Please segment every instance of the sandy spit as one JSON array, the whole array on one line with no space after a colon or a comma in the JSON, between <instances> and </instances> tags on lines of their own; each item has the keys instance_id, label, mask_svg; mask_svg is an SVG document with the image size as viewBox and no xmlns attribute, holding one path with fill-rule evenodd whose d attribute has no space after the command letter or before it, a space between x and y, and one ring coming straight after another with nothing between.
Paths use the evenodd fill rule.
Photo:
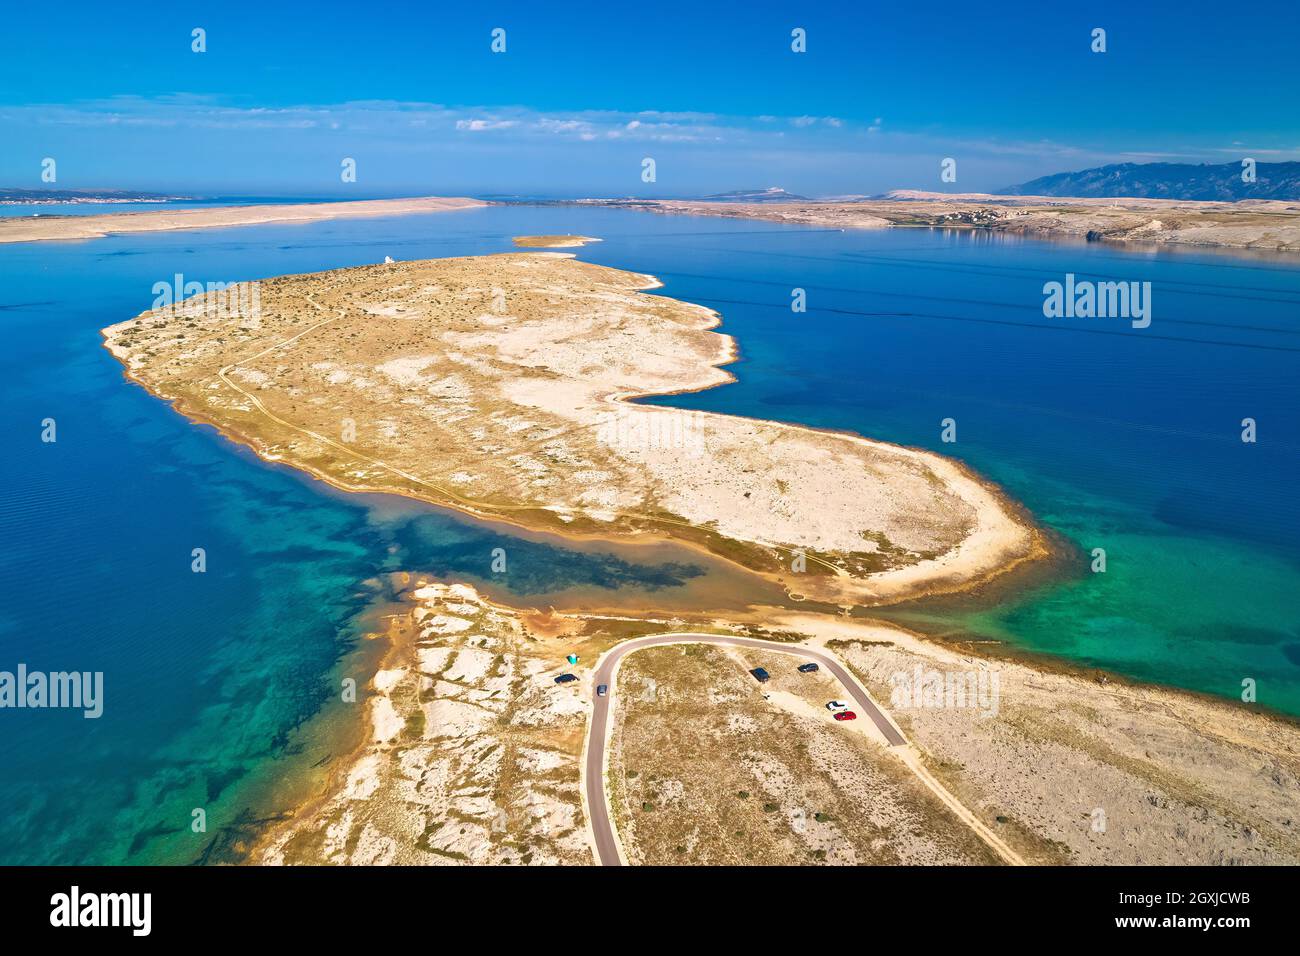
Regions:
<instances>
[{"instance_id":1,"label":"sandy spit","mask_svg":"<svg viewBox=\"0 0 1300 956\"><path fill-rule=\"evenodd\" d=\"M281 222L299 222L452 211L483 206L483 201L465 198L426 197L424 198L249 206L197 209L169 210L84 216L36 216L0 218L0 243L91 239L116 234L226 227Z\"/></svg>"}]
</instances>

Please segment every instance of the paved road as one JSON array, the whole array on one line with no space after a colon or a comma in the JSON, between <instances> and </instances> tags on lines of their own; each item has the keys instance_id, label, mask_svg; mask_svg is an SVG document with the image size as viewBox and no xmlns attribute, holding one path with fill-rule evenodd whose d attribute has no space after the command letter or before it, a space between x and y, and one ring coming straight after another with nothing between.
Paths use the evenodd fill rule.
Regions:
<instances>
[{"instance_id":1,"label":"paved road","mask_svg":"<svg viewBox=\"0 0 1300 956\"><path fill-rule=\"evenodd\" d=\"M615 647L598 663L593 685L607 684L609 688L608 697L594 697L594 706L585 759L585 782L587 801L599 864L610 866L622 865L618 841L610 814L605 785L608 741L611 721L610 717L616 686L614 677L617 666L626 654L649 647L663 644L694 643L747 647L783 653L814 661L836 677L856 704L860 715L870 718L891 746L905 745L906 741L879 709L856 678L825 652L815 648L726 635L680 633L656 635L635 639Z\"/></svg>"}]
</instances>

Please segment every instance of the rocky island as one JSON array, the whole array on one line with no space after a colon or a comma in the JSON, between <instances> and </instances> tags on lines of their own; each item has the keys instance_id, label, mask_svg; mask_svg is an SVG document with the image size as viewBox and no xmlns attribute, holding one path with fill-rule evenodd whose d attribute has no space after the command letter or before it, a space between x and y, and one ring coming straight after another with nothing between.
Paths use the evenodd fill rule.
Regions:
<instances>
[{"instance_id":1,"label":"rocky island","mask_svg":"<svg viewBox=\"0 0 1300 956\"><path fill-rule=\"evenodd\" d=\"M137 382L272 460L284 461L346 489L397 493L536 530L614 539L672 538L712 552L820 601L867 604L972 586L1044 551L1038 532L999 493L960 464L933 453L789 424L634 404L631 398L710 388L731 381L723 366L737 358L734 340L713 330L720 318L710 309L643 292L659 285L651 276L581 262L564 253L530 252L385 264L263 281L255 294L208 293L107 328L106 344Z\"/></svg>"}]
</instances>

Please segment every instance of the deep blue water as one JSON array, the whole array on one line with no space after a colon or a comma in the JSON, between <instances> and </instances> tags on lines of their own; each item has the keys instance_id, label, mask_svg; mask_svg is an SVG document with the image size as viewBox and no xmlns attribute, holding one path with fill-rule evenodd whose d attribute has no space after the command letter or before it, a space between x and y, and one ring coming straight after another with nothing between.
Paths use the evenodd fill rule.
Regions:
<instances>
[{"instance_id":1,"label":"deep blue water","mask_svg":"<svg viewBox=\"0 0 1300 956\"><path fill-rule=\"evenodd\" d=\"M597 209L512 207L389 219L113 237L91 242L0 246L4 448L0 469L0 668L104 670L107 705L99 721L64 711L0 711L0 862L182 862L229 852L241 819L276 808L276 781L329 746L304 724L332 696L381 571L406 568L474 578L505 531L415 506L343 495L236 448L123 380L119 364L100 347L99 329L149 308L158 280L232 281L398 259L508 251L511 235L574 232L606 239L578 252L584 259L660 275L664 293L715 307L742 348L734 385L662 402L839 428L956 455L992 477L1079 550L1079 575L991 609L942 613L962 628L1123 673L1233 697L1246 677L1258 680L1260 703L1300 714L1300 511L1293 492L1300 449L1300 268L1257 257L1124 250L923 231L843 232ZM506 589L529 598L568 590L652 593L669 602L696 586L709 568L676 554L575 549L534 538L516 542ZM1044 320L1041 284L1069 273L1152 281L1155 320L1143 331L1116 320ZM1107 548L1107 574L1088 574L1085 551ZM1258 419L1259 442L1239 441L1241 418ZM193 547L207 549L208 573L190 573ZM189 831L193 808L207 809L207 834ZM957 420L957 443L940 442L940 420ZM789 310L794 287L807 290L808 313ZM40 442L43 419L57 420L57 443Z\"/></svg>"},{"instance_id":2,"label":"deep blue water","mask_svg":"<svg viewBox=\"0 0 1300 956\"><path fill-rule=\"evenodd\" d=\"M1078 577L990 610L940 616L919 610L897 615L905 623L951 626L1133 676L1237 698L1249 678L1262 705L1300 714L1300 508L1294 495L1300 447L1300 270L1294 262L1263 257L1022 240L981 234L895 230L857 233L806 232L792 250L787 236L719 236L693 241L688 268L654 245L640 250L642 267L666 279L665 292L718 308L744 353L734 386L656 401L845 429L957 456L995 480L1078 550ZM1151 281L1154 319L1146 330L1121 320L1043 318L1043 282L1062 281L1068 271L1081 278ZM800 316L788 307L792 288L805 288L810 311ZM1107 572L1091 574L1090 552L1105 548ZM957 443L941 442L941 421L956 420ZM1257 443L1240 440L1245 417L1257 420Z\"/></svg>"}]
</instances>

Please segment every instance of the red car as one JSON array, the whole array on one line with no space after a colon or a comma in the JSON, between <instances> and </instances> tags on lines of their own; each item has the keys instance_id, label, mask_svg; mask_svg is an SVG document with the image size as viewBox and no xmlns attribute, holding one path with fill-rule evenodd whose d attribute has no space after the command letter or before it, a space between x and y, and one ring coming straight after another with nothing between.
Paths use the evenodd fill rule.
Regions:
<instances>
[{"instance_id":1,"label":"red car","mask_svg":"<svg viewBox=\"0 0 1300 956\"><path fill-rule=\"evenodd\" d=\"M855 712L848 710L838 712L833 715L835 720L840 721L845 721L858 719Z\"/></svg>"}]
</instances>

